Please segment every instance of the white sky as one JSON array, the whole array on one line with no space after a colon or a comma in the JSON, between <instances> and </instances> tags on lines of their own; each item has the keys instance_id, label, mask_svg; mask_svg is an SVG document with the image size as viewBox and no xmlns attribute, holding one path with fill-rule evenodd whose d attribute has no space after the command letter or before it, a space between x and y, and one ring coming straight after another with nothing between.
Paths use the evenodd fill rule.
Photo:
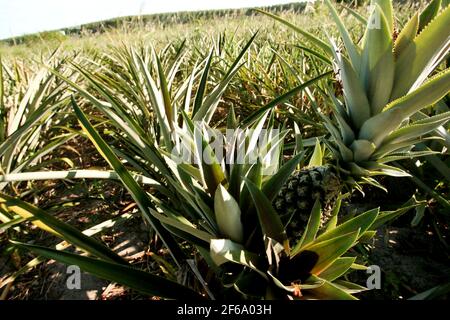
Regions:
<instances>
[{"instance_id":1,"label":"white sky","mask_svg":"<svg viewBox=\"0 0 450 320\"><path fill-rule=\"evenodd\" d=\"M121 16L167 12L186 11L249 7L296 2L293 0L39 0L0 0L0 39L8 38L14 36L43 31L58 29Z\"/></svg>"}]
</instances>

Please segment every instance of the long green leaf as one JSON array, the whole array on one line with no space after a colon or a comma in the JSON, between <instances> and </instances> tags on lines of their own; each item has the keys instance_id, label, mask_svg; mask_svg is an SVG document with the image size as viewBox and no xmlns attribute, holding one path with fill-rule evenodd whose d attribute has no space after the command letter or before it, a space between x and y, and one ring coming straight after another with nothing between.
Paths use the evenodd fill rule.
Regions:
<instances>
[{"instance_id":1,"label":"long green leaf","mask_svg":"<svg viewBox=\"0 0 450 320\"><path fill-rule=\"evenodd\" d=\"M304 294L308 297L315 299L330 300L357 300L355 297L348 293L338 286L328 281L322 279L316 276L312 275L307 281L316 282L320 281L324 281L323 285L317 288L312 290L304 291Z\"/></svg>"},{"instance_id":2,"label":"long green leaf","mask_svg":"<svg viewBox=\"0 0 450 320\"><path fill-rule=\"evenodd\" d=\"M211 49L206 61L205 65L203 69L201 78L195 97L194 105L192 114L195 115L198 111L203 103L203 99L205 92L207 84L208 76L212 59L213 55L213 50Z\"/></svg>"},{"instance_id":3,"label":"long green leaf","mask_svg":"<svg viewBox=\"0 0 450 320\"><path fill-rule=\"evenodd\" d=\"M323 241L327 240L346 234L360 230L360 236L367 230L368 230L377 218L379 213L379 208L373 209L361 214L354 218L324 233L317 238L316 241Z\"/></svg>"},{"instance_id":4,"label":"long green leaf","mask_svg":"<svg viewBox=\"0 0 450 320\"><path fill-rule=\"evenodd\" d=\"M258 9L254 9L258 12L268 16L282 23L303 36L307 39L313 44L325 51L328 55L331 55L332 49L328 44L311 33L307 32L278 16L263 10Z\"/></svg>"},{"instance_id":5,"label":"long green leaf","mask_svg":"<svg viewBox=\"0 0 450 320\"><path fill-rule=\"evenodd\" d=\"M419 24L418 32L422 31L435 17L438 13L441 7L442 0L432 0L425 9L421 12L419 22L420 20L420 26Z\"/></svg>"},{"instance_id":6,"label":"long green leaf","mask_svg":"<svg viewBox=\"0 0 450 320\"><path fill-rule=\"evenodd\" d=\"M356 259L356 257L343 257L339 258L331 265L324 271L320 274L321 278L329 281L333 281L341 276L351 268Z\"/></svg>"},{"instance_id":7,"label":"long green leaf","mask_svg":"<svg viewBox=\"0 0 450 320\"><path fill-rule=\"evenodd\" d=\"M355 71L358 73L360 68L361 58L357 46L353 41L347 29L338 14L336 10L329 0L325 0L325 4L327 5L330 12L334 21L337 26L346 48L350 58L350 60Z\"/></svg>"},{"instance_id":8,"label":"long green leaf","mask_svg":"<svg viewBox=\"0 0 450 320\"><path fill-rule=\"evenodd\" d=\"M450 30L447 25L450 25L450 6L448 6L434 19L422 31L402 52L396 62L394 88L392 92L391 100L396 99L406 94L414 84L417 88L417 81L423 82L428 75L432 72L433 68L426 68L431 65L437 66L441 60L445 57L445 52L448 52L450 44Z\"/></svg>"},{"instance_id":9,"label":"long green leaf","mask_svg":"<svg viewBox=\"0 0 450 320\"><path fill-rule=\"evenodd\" d=\"M360 131L359 138L372 141L379 146L387 135L400 126L405 119L424 108L438 101L450 91L450 69L447 69L429 80L419 88L402 98L395 100L385 107L384 111L365 122ZM378 129L383 127L383 131Z\"/></svg>"},{"instance_id":10,"label":"long green leaf","mask_svg":"<svg viewBox=\"0 0 450 320\"><path fill-rule=\"evenodd\" d=\"M318 260L317 262L311 271L311 274L318 275L325 270L336 261L339 257L350 249L355 243L357 239L359 234L359 230L354 232L346 234L327 240L319 242L317 240L305 247L303 247L299 254L304 251L312 251L318 255Z\"/></svg>"},{"instance_id":11,"label":"long green leaf","mask_svg":"<svg viewBox=\"0 0 450 320\"><path fill-rule=\"evenodd\" d=\"M392 28L386 18L385 13L377 4L372 16L377 16L380 24L379 27L368 26L363 51L364 62L361 70L362 78L366 83L367 96L370 102L371 108L371 114L375 115L381 112L388 102L391 94L394 80L394 69L395 71L392 36ZM390 1L382 1L388 3L387 7L391 7Z\"/></svg>"},{"instance_id":12,"label":"long green leaf","mask_svg":"<svg viewBox=\"0 0 450 320\"><path fill-rule=\"evenodd\" d=\"M93 238L87 236L73 227L65 223L60 221L51 215L40 209L28 203L4 194L0 194L0 203L5 206L9 210L25 219L32 218L37 220L32 220L33 224L46 231L51 232L70 243L99 258L117 263L124 263L124 260L111 250Z\"/></svg>"},{"instance_id":13,"label":"long green leaf","mask_svg":"<svg viewBox=\"0 0 450 320\"><path fill-rule=\"evenodd\" d=\"M17 247L32 251L49 259L53 259L68 265L77 265L81 269L94 275L107 280L125 285L133 289L148 295L161 297L170 299L201 300L201 296L194 291L173 281L133 268L130 266L112 263L70 253L33 245L17 242L13 242Z\"/></svg>"},{"instance_id":14,"label":"long green leaf","mask_svg":"<svg viewBox=\"0 0 450 320\"><path fill-rule=\"evenodd\" d=\"M295 156L280 168L274 175L270 177L270 179L263 183L262 190L266 197L271 201L274 199L278 192L297 167L299 163L303 160L304 156L304 151Z\"/></svg>"},{"instance_id":15,"label":"long green leaf","mask_svg":"<svg viewBox=\"0 0 450 320\"><path fill-rule=\"evenodd\" d=\"M259 188L252 182L247 179L245 181L248 188L253 199L254 204L257 210L259 220L262 231L266 237L273 239L283 245L286 251L289 252L289 244L286 232L279 216L272 206L269 200Z\"/></svg>"}]
</instances>

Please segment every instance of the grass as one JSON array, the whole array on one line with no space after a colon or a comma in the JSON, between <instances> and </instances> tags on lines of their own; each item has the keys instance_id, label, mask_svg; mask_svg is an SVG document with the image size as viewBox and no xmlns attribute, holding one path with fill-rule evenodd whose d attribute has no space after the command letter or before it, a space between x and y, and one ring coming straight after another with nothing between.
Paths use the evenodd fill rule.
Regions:
<instances>
[{"instance_id":1,"label":"grass","mask_svg":"<svg viewBox=\"0 0 450 320\"><path fill-rule=\"evenodd\" d=\"M285 42L292 41L293 34L284 27L269 18L253 12L250 16L241 11L237 11L230 15L216 17L202 16L198 17L193 13L186 13L181 16L186 16L187 23L179 21L184 19L176 19L172 22L161 23L152 19L148 21L144 18L133 18L117 23L116 27L100 26L96 24L92 26L88 25L77 34L68 33L65 37L55 32L32 35L22 40L23 44L13 45L7 45L13 40L5 40L1 41L0 53L5 57L30 58L51 52L56 46L61 46L62 51L76 51L80 50L87 51L94 49L100 51L120 43L133 44L142 42L151 43L158 48L178 39L186 39L194 44L200 40L204 42L206 37L210 42L226 31L231 36L241 38L259 29L261 35L272 38L277 34L283 34L282 38L277 37L277 42ZM327 15L326 10L318 8L319 12L312 13L298 12L291 10L282 10L281 15L312 32L320 33L320 29L324 27L322 19L311 19L314 17ZM331 28L332 22L327 19ZM170 17L165 18L170 21Z\"/></svg>"}]
</instances>

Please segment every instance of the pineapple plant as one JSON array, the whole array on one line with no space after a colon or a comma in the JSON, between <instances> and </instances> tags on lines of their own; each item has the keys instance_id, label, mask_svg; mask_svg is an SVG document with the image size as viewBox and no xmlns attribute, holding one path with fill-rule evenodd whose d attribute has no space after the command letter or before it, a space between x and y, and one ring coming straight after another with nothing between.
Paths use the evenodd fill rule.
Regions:
<instances>
[{"instance_id":1,"label":"pineapple plant","mask_svg":"<svg viewBox=\"0 0 450 320\"><path fill-rule=\"evenodd\" d=\"M450 46L450 5L440 11L441 0L432 1L422 13L416 12L401 31L397 29L391 0L373 0L371 16L367 21L366 31L360 43L353 42L345 26L330 1L324 0L339 29L345 50L341 50L332 38L329 45L300 30L303 35L327 52L333 59L332 63L337 79L343 88L343 102L329 90L333 102L332 111L334 121L321 114L331 139L324 141L334 156L334 161L326 166L311 166L295 172L281 189L274 201L274 206L296 235L304 231L308 215L316 199L320 200L324 211L322 226L331 218L330 210L344 186L361 189L361 184L370 184L383 188L373 177L378 175L409 176L402 170L387 163L394 161L427 155L429 152L413 151L414 145L432 137L426 135L450 120L450 111L430 117L424 115L421 110L432 105L448 94L450 87L450 68L431 75L447 56ZM293 26L278 17L265 13L288 25Z\"/></svg>"}]
</instances>

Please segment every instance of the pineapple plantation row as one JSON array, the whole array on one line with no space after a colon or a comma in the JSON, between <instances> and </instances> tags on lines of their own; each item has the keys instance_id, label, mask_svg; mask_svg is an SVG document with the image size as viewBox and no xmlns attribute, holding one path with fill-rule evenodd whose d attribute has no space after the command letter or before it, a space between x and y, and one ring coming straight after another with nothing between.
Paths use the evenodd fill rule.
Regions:
<instances>
[{"instance_id":1,"label":"pineapple plantation row","mask_svg":"<svg viewBox=\"0 0 450 320\"><path fill-rule=\"evenodd\" d=\"M282 299L356 299L372 288L367 280L372 250L380 231L396 222L432 235L444 265L440 270L444 275L424 293L410 288L409 296L424 299L445 295L448 290L448 224L450 216L448 155L450 136L448 132L450 71L447 67L450 44L450 7L445 1L434 0L417 7L414 3L392 4L391 0L373 0L370 9L342 5L326 0L307 7L299 24L295 15L276 15L259 9L255 25L239 31L230 29L211 34L194 31L190 36L153 43L130 35L131 40L109 41L105 47L71 50L63 47L18 59L6 53L0 61L0 246L5 267L0 270L0 298L10 299L25 278L53 259L134 291L140 298L187 299ZM130 219L139 219L149 239L136 250L143 253L138 261L116 251L108 242L112 230ZM73 213L94 195L100 197L108 208L82 214L83 223L73 221ZM407 285L396 279L388 279L385 270L382 281L402 292ZM256 31L262 21L270 26Z\"/></svg>"}]
</instances>

